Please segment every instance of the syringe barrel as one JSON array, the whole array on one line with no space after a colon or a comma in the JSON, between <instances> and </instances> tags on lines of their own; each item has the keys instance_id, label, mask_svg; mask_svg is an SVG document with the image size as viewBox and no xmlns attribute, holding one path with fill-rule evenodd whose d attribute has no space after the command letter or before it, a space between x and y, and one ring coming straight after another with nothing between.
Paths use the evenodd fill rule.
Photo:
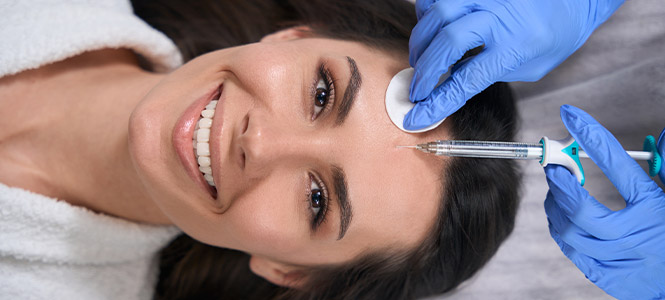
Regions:
<instances>
[{"instance_id":1,"label":"syringe barrel","mask_svg":"<svg viewBox=\"0 0 665 300\"><path fill-rule=\"evenodd\" d=\"M441 155L457 157L492 158L515 159L541 159L543 154L541 144L511 142L489 141L453 140L438 140L428 144L429 151L434 150L436 155Z\"/></svg>"}]
</instances>

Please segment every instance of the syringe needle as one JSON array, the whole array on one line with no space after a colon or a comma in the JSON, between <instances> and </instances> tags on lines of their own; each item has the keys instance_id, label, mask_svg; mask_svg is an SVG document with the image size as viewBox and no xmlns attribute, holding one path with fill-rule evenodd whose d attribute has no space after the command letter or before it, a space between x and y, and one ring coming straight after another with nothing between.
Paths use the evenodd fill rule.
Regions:
<instances>
[{"instance_id":1,"label":"syringe needle","mask_svg":"<svg viewBox=\"0 0 665 300\"><path fill-rule=\"evenodd\" d=\"M429 146L426 144L420 144L416 145L400 146L396 146L396 148L403 148L414 149L419 150L426 153L432 153L427 146Z\"/></svg>"}]
</instances>

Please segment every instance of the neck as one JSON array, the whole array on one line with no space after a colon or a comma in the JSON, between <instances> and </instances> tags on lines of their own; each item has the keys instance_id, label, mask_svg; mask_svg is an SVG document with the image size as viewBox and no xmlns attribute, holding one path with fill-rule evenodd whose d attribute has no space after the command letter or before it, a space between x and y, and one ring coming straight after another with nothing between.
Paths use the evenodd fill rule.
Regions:
<instances>
[{"instance_id":1,"label":"neck","mask_svg":"<svg viewBox=\"0 0 665 300\"><path fill-rule=\"evenodd\" d=\"M128 149L128 120L134 108L162 76L146 72L139 68L134 55L126 50L104 50L87 53L34 71L25 72L0 82L0 87L11 86L14 90L18 89L19 101L0 100L0 111L5 121L0 121L0 150L7 160L13 178L0 177L1 182L11 182L13 186L18 186L100 212L134 221L157 224L169 224L168 220L146 193L132 163Z\"/></svg>"}]
</instances>

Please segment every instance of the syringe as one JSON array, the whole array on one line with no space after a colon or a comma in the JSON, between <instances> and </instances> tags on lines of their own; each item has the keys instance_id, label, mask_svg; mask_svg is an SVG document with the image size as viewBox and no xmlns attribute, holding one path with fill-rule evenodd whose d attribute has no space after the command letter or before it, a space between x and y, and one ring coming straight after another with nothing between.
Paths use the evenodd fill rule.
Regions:
<instances>
[{"instance_id":1,"label":"syringe","mask_svg":"<svg viewBox=\"0 0 665 300\"><path fill-rule=\"evenodd\" d=\"M540 144L513 142L483 141L461 140L439 140L431 142L413 146L397 146L399 147L414 148L426 153L434 154L438 156L466 157L479 158L521 159L536 159L540 160L542 157L542 145Z\"/></svg>"},{"instance_id":2,"label":"syringe","mask_svg":"<svg viewBox=\"0 0 665 300\"><path fill-rule=\"evenodd\" d=\"M539 160L543 167L549 164L557 164L566 167L577 177L580 184L584 185L584 172L579 159L590 157L583 151L572 137L568 136L565 140L551 140L546 137L542 138L539 143L504 142L496 141L450 140L441 140L410 146L397 146L401 148L414 148L423 152L443 156L480 158L516 159L527 160ZM657 151L654 136L648 136L644 143L644 151L627 151L628 155L637 160L649 160L650 175L655 176L661 168L662 159Z\"/></svg>"},{"instance_id":3,"label":"syringe","mask_svg":"<svg viewBox=\"0 0 665 300\"><path fill-rule=\"evenodd\" d=\"M437 141L421 144L414 146L397 146L401 148L414 148L426 153L430 153L440 156L462 157L485 158L516 159L533 160L542 160L543 144L513 142L481 141L457 140L437 140ZM634 160L651 160L654 153L645 151L626 151ZM589 158L588 154L580 149L579 156L583 158Z\"/></svg>"}]
</instances>

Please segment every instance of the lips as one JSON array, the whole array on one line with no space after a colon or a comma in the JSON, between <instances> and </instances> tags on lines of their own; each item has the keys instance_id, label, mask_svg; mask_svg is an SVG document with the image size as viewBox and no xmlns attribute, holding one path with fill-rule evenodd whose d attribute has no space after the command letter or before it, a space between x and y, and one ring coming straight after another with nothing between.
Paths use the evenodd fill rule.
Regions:
<instances>
[{"instance_id":1,"label":"lips","mask_svg":"<svg viewBox=\"0 0 665 300\"><path fill-rule=\"evenodd\" d=\"M203 191L209 194L212 198L216 198L216 189L209 185L200 170L192 145L192 141L197 123L201 117L201 113L210 102L220 97L223 90L223 85L213 87L203 96L194 101L184 112L182 116L178 119L173 131L173 141L175 150L185 169L185 170L193 181L200 186Z\"/></svg>"}]
</instances>

